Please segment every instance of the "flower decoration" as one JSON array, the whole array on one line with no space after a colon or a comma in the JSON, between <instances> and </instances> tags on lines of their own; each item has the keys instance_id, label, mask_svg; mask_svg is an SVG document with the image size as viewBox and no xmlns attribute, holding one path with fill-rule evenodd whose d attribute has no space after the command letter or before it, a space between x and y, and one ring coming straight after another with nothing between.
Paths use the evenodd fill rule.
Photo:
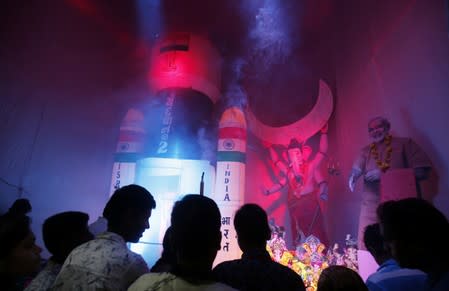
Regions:
<instances>
[{"instance_id":1,"label":"flower decoration","mask_svg":"<svg viewBox=\"0 0 449 291\"><path fill-rule=\"evenodd\" d=\"M345 243L345 247L340 253L338 244L334 244L332 249L328 250L325 255L323 252L326 247L320 242L318 238L312 235L307 237L304 242L298 245L295 251L288 250L285 243L284 237L280 236L275 233L272 238L267 244L267 249L273 260L292 269L301 276L308 291L316 291L319 276L324 269L331 265L342 265L358 271L357 244L356 239L346 234ZM275 229L280 229L277 225Z\"/></svg>"},{"instance_id":2,"label":"flower decoration","mask_svg":"<svg viewBox=\"0 0 449 291\"><path fill-rule=\"evenodd\" d=\"M392 140L392 135L387 135L384 140L384 144L386 145L386 149L385 160L381 161L380 157L376 143L371 143L370 146L370 152L375 160L378 167L383 172L384 172L390 168L390 164L392 156L392 148L391 144Z\"/></svg>"}]
</instances>

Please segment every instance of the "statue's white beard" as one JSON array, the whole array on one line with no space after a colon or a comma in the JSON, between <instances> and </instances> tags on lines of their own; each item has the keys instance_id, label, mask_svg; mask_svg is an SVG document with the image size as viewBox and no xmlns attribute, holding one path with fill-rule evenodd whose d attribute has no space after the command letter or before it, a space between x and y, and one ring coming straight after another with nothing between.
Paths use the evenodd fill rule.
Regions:
<instances>
[{"instance_id":1,"label":"statue's white beard","mask_svg":"<svg viewBox=\"0 0 449 291\"><path fill-rule=\"evenodd\" d=\"M379 143L383 141L388 134L387 132L384 132L376 134L372 136L371 135L371 140L375 143Z\"/></svg>"}]
</instances>

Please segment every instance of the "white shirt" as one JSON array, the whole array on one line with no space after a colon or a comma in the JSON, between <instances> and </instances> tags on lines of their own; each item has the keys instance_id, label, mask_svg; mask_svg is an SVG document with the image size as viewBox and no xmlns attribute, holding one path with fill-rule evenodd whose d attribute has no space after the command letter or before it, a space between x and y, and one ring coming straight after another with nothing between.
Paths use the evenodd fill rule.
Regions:
<instances>
[{"instance_id":1,"label":"white shirt","mask_svg":"<svg viewBox=\"0 0 449 291\"><path fill-rule=\"evenodd\" d=\"M149 272L148 266L141 256L132 252L127 248L125 240L119 235L111 232L106 232L97 236L97 238L79 246L72 251L66 260L53 286L53 290L125 290L139 277L143 274Z\"/></svg>"},{"instance_id":2,"label":"white shirt","mask_svg":"<svg viewBox=\"0 0 449 291\"><path fill-rule=\"evenodd\" d=\"M62 264L57 263L50 259L46 264L45 266L39 273L30 283L25 289L24 291L38 291L50 290L55 280L61 269L62 265Z\"/></svg>"}]
</instances>

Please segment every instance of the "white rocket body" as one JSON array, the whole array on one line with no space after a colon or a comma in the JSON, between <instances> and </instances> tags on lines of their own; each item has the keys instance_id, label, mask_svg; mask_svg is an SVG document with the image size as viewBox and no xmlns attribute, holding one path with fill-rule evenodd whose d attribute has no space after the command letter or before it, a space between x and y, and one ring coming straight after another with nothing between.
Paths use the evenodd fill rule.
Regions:
<instances>
[{"instance_id":1,"label":"white rocket body","mask_svg":"<svg viewBox=\"0 0 449 291\"><path fill-rule=\"evenodd\" d=\"M237 242L235 229L233 223L235 212L244 204L246 150L247 134L245 117L241 109L235 107L231 107L224 112L220 120L219 127L219 134L216 173L216 184L214 198L220 210L222 217L222 225L221 229L222 235L222 245L221 249L217 254L215 264L225 261L240 258L241 252Z\"/></svg>"}]
</instances>

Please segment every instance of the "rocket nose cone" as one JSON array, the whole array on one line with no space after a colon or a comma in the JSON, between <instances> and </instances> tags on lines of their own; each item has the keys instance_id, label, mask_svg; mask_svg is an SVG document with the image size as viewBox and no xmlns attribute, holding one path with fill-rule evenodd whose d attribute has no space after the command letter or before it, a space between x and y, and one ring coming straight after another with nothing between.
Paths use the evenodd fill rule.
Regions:
<instances>
[{"instance_id":1,"label":"rocket nose cone","mask_svg":"<svg viewBox=\"0 0 449 291\"><path fill-rule=\"evenodd\" d=\"M127 121L128 122L137 122L142 121L144 120L144 116L142 112L136 109L131 108L131 109L128 110L124 118L123 117L123 122Z\"/></svg>"},{"instance_id":2,"label":"rocket nose cone","mask_svg":"<svg viewBox=\"0 0 449 291\"><path fill-rule=\"evenodd\" d=\"M144 116L142 112L136 109L130 108L127 112L125 116L122 121L121 127L128 127L132 128L139 129L144 127Z\"/></svg>"},{"instance_id":3,"label":"rocket nose cone","mask_svg":"<svg viewBox=\"0 0 449 291\"><path fill-rule=\"evenodd\" d=\"M247 127L245 116L243 112L240 108L236 107L230 107L224 111L220 119L220 125L224 125L229 124L228 126L235 126L245 128Z\"/></svg>"}]
</instances>

